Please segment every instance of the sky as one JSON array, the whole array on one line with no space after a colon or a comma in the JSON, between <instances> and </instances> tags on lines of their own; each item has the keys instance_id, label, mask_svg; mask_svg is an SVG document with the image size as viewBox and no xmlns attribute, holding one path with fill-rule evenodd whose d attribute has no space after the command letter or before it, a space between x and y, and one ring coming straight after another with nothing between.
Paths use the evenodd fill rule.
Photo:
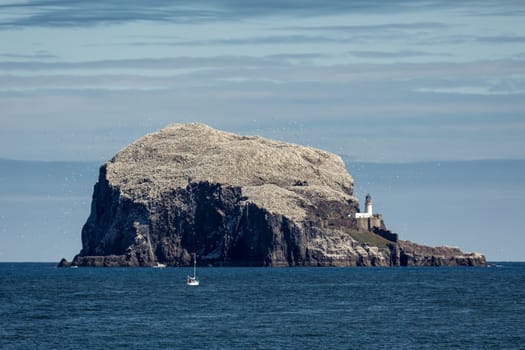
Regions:
<instances>
[{"instance_id":1,"label":"sky","mask_svg":"<svg viewBox=\"0 0 525 350\"><path fill-rule=\"evenodd\" d=\"M197 121L225 130L243 134L258 135L322 148L357 161L388 162L406 162L436 160L523 159L525 155L525 8L523 1L359 1L335 0L241 1L237 0L163 1L2 0L0 7L0 158L32 160L60 160L103 161L137 138L172 123Z\"/></svg>"}]
</instances>

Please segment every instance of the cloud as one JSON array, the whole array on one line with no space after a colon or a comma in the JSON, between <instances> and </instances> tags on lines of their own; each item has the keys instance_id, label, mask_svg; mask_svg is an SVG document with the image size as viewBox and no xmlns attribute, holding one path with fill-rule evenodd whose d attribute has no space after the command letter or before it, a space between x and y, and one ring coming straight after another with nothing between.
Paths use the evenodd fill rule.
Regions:
<instances>
[{"instance_id":1,"label":"cloud","mask_svg":"<svg viewBox=\"0 0 525 350\"><path fill-rule=\"evenodd\" d=\"M294 75L294 68L310 71L315 79L320 79L316 72L329 75L334 74L345 77L351 74L352 78L359 77L374 79L378 72L384 79L399 78L412 78L423 75L438 75L442 76L451 75L482 75L515 74L523 71L524 59L479 60L463 62L404 63L368 64L364 63L350 64L336 64L317 66L311 62L317 59L329 58L330 55L319 53L305 53L303 54L278 54L259 56L233 55L221 55L208 57L188 56L156 58L108 59L85 61L43 61L39 60L21 61L0 61L0 69L7 72L20 71L65 71L86 70L91 71L123 69L160 71L183 69L199 69L203 70L233 68L240 70L244 69L265 68L267 72L279 71L279 75L283 69L290 69L290 75ZM366 56L414 56L432 54L422 51L353 51L349 53Z\"/></svg>"},{"instance_id":2,"label":"cloud","mask_svg":"<svg viewBox=\"0 0 525 350\"><path fill-rule=\"evenodd\" d=\"M370 85L383 86L390 89L395 83L394 91L440 92L471 93L477 91L463 87L485 87L486 94L520 93L523 89L523 79L518 73L522 71L523 61L513 60L478 61L459 63L437 63L349 64L317 65L311 62L324 55L310 54L288 55L282 54L257 57L243 56L191 57L131 59L76 62L56 62L38 61L16 62L0 62L0 71L7 71L7 75L0 75L0 92L7 93L36 92L48 89L53 90L84 90L163 90L196 87L265 85L275 89L280 85L290 86L294 84L309 85L317 90L316 94L321 95L332 92L323 90L325 84L347 86L361 85L364 89ZM395 55L399 57L423 54L425 52L401 52L397 53L365 52L364 55Z\"/></svg>"},{"instance_id":3,"label":"cloud","mask_svg":"<svg viewBox=\"0 0 525 350\"><path fill-rule=\"evenodd\" d=\"M284 30L305 31L327 32L350 33L356 33L380 31L384 32L387 31L397 31L395 32L403 31L426 30L439 30L449 28L451 25L439 22L413 22L409 23L387 23L363 25L339 25L317 26L297 26L279 27L274 29Z\"/></svg>"},{"instance_id":4,"label":"cloud","mask_svg":"<svg viewBox=\"0 0 525 350\"><path fill-rule=\"evenodd\" d=\"M188 6L184 1L165 2L160 0L144 2L139 0L130 0L124 4L119 1L97 1L99 2L76 0L65 1L45 0L31 0L23 3L13 3L0 6L0 11L6 13L15 13L19 15L5 18L0 21L0 26L9 27L82 27L98 25L116 24L128 22L142 21L173 22L187 23L211 20L221 18L221 10L205 6L210 4Z\"/></svg>"},{"instance_id":5,"label":"cloud","mask_svg":"<svg viewBox=\"0 0 525 350\"><path fill-rule=\"evenodd\" d=\"M522 119L522 112L525 106L523 95L488 95L480 99L477 95L456 94L452 95L415 92L418 87L437 87L444 82L437 73L428 78L384 80L383 74L405 75L377 65L352 67L355 73L363 74L362 79L352 79L351 75L343 77L337 75L338 70L328 67L319 67L313 72L307 67L288 68L262 77L280 79L277 83L261 79L261 71L245 72L253 74L243 81L227 81L222 79L235 73L235 67L211 75L197 72L181 76L166 76L162 77L105 75L89 76L11 77L11 82L0 80L0 86L9 89L18 88L19 92L0 91L0 110L4 111L0 124L0 149L11 150L23 157L82 159L107 158L132 139L130 132L136 137L173 122L200 121L222 129L260 135L320 147L340 153L344 150L358 152L360 157L378 160L382 153L393 159L436 157L447 158L443 148L437 146L445 140L458 141L465 147L459 156L493 152L493 147L484 140L472 142L473 130L479 130L479 137L494 139L503 155L522 153L525 147L505 149L506 145L523 145L522 135L513 134ZM397 65L397 69L410 70L411 65ZM369 139L373 149L362 144L363 139ZM367 79L375 70L378 75L376 80ZM22 149L11 145L32 144ZM156 90L147 88L158 86L163 88ZM95 132L92 128L101 128L105 130ZM492 135L493 130L498 130L498 135ZM106 140L101 145L99 136ZM411 148L418 150L417 154Z\"/></svg>"},{"instance_id":6,"label":"cloud","mask_svg":"<svg viewBox=\"0 0 525 350\"><path fill-rule=\"evenodd\" d=\"M423 2L389 1L357 1L335 0L319 1L315 0L259 1L219 0L210 0L198 2L153 0L149 1L131 0L125 2L117 1L95 1L73 0L66 1L48 0L30 0L22 2L11 2L0 5L0 27L81 27L144 21L175 23L204 23L226 21L237 21L243 19L273 16L306 17L348 14L387 14L413 12L426 10L430 11L441 8L464 8L463 2L457 4L444 1ZM496 9L477 3L477 7L486 8L491 11L502 11L506 8L502 6Z\"/></svg>"},{"instance_id":7,"label":"cloud","mask_svg":"<svg viewBox=\"0 0 525 350\"><path fill-rule=\"evenodd\" d=\"M363 150L365 157L377 158L380 152L389 153L389 142L401 144L393 154L401 158L417 149L422 158L441 152L440 146L449 134L461 145L468 145L469 130L479 130L481 136L499 138L501 155L524 151L522 136L504 137L524 114L524 61L519 48L523 38L518 27L490 31L469 7L474 3L385 1L315 1L307 0L246 2L239 0L207 0L201 2L153 0L149 1L90 1L31 0L0 4L0 35L9 43L0 50L0 129L6 138L0 141L0 148L13 153L27 142L26 155L35 150L45 159L45 142L54 142L52 152L68 152L72 158L79 149L89 159L86 145L95 144L93 128L103 128L108 142L96 153L109 155L125 141L112 142L112 132L119 134L118 140L127 140L128 125L136 136L172 122L197 120L232 131L243 130L335 150L347 147ZM490 153L492 148L476 139L469 152ZM480 4L480 11L489 12L506 8ZM375 149L368 149L360 140L374 140ZM71 133L66 142L56 141L61 133ZM498 125L498 135L490 136L490 125ZM69 150L62 150L69 142L77 144ZM510 44L498 51L501 42Z\"/></svg>"},{"instance_id":8,"label":"cloud","mask_svg":"<svg viewBox=\"0 0 525 350\"><path fill-rule=\"evenodd\" d=\"M517 90L513 89L509 90L495 89L489 86L461 86L457 87L430 88L419 88L414 91L418 92L427 93L448 94L475 95L484 96L505 95L521 95L525 94L525 90Z\"/></svg>"},{"instance_id":9,"label":"cloud","mask_svg":"<svg viewBox=\"0 0 525 350\"><path fill-rule=\"evenodd\" d=\"M445 54L425 51L407 50L402 50L400 51L350 51L349 54L353 56L362 58L383 59L402 58L425 57L451 57L451 54Z\"/></svg>"},{"instance_id":10,"label":"cloud","mask_svg":"<svg viewBox=\"0 0 525 350\"><path fill-rule=\"evenodd\" d=\"M208 57L177 57L155 58L119 59L107 59L88 61L70 62L72 61L39 61L35 60L31 61L8 61L0 62L0 70L11 71L15 70L32 71L78 70L130 69L164 70L169 69L192 68L221 67L248 67L252 66L263 67L278 65L288 65L291 60L316 58L322 56L317 54L303 54L293 55L279 54L259 57L226 55L222 56Z\"/></svg>"},{"instance_id":11,"label":"cloud","mask_svg":"<svg viewBox=\"0 0 525 350\"><path fill-rule=\"evenodd\" d=\"M89 2L78 0L73 0L58 3L53 0L32 0L22 3L9 3L0 6L0 12L7 13L18 13L19 15L5 18L0 22L0 26L9 27L26 27L30 26L45 27L68 27L101 25L140 21L147 21L181 23L192 23L216 21L253 15L256 8L259 13L269 12L270 6L254 3L249 6L241 4L235 1L210 1L189 4L183 1L150 1L146 2L134 0L126 1L125 6L119 1ZM280 6L281 10L287 7Z\"/></svg>"},{"instance_id":12,"label":"cloud","mask_svg":"<svg viewBox=\"0 0 525 350\"><path fill-rule=\"evenodd\" d=\"M35 51L34 53L30 54L22 54L4 53L0 53L0 57L2 57L10 59L26 59L30 60L51 59L55 59L59 58L55 55L51 54L46 51Z\"/></svg>"},{"instance_id":13,"label":"cloud","mask_svg":"<svg viewBox=\"0 0 525 350\"><path fill-rule=\"evenodd\" d=\"M362 38L352 37L338 37L318 35L290 35L282 34L280 35L254 36L231 38L221 38L201 40L162 42L142 41L144 42L132 42L131 45L140 46L191 46L244 45L283 45L312 44L321 45L325 44L342 43L346 43L359 40Z\"/></svg>"},{"instance_id":14,"label":"cloud","mask_svg":"<svg viewBox=\"0 0 525 350\"><path fill-rule=\"evenodd\" d=\"M437 45L450 44L456 45L473 44L479 43L484 44L498 45L505 44L521 44L525 43L525 36L517 35L503 35L487 36L471 35L447 34L449 35L430 36L423 38L418 39L418 44L425 45L429 45L429 44L437 46Z\"/></svg>"},{"instance_id":15,"label":"cloud","mask_svg":"<svg viewBox=\"0 0 525 350\"><path fill-rule=\"evenodd\" d=\"M251 36L246 36L230 38L214 38L187 40L162 40L132 41L120 44L123 46L151 47L198 47L221 46L272 45L300 45L307 44L319 46L320 45L341 44L361 41L370 39L370 36L344 36L314 35L288 34L281 34L279 35Z\"/></svg>"},{"instance_id":16,"label":"cloud","mask_svg":"<svg viewBox=\"0 0 525 350\"><path fill-rule=\"evenodd\" d=\"M486 43L495 44L521 44L525 43L525 36L513 35L500 35L496 36L482 36L475 38L475 40Z\"/></svg>"},{"instance_id":17,"label":"cloud","mask_svg":"<svg viewBox=\"0 0 525 350\"><path fill-rule=\"evenodd\" d=\"M304 26L276 27L272 28L273 32L280 31L281 33L273 35L259 36L245 36L234 38L209 38L205 40L191 40L149 41L135 42L134 45L152 46L156 45L173 46L197 46L220 45L262 45L301 44L314 44L318 45L338 43L354 43L373 40L398 38L403 34L409 33L412 36L417 36L421 34L416 30L424 30L433 33L437 30L442 30L450 26L441 23L429 22L422 23L392 23L372 25L343 25L321 26Z\"/></svg>"}]
</instances>

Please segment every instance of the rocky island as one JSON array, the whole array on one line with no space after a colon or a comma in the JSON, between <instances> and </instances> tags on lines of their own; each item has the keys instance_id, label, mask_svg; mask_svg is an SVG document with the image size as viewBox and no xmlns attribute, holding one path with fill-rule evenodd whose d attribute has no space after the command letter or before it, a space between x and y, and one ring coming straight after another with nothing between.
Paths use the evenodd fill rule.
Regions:
<instances>
[{"instance_id":1,"label":"rocky island","mask_svg":"<svg viewBox=\"0 0 525 350\"><path fill-rule=\"evenodd\" d=\"M194 253L200 265L213 266L486 266L485 256L477 253L464 253L457 248L424 246L398 239L398 235L388 230L380 216L360 213L359 204L353 193L353 180L340 157L318 149L275 141L255 136L242 136L216 130L206 125L193 123L171 125L157 132L146 135L122 150L100 168L99 178L94 188L90 215L82 230L82 249L72 262L62 261L59 266L154 266L161 263L170 266L189 266Z\"/></svg>"}]
</instances>

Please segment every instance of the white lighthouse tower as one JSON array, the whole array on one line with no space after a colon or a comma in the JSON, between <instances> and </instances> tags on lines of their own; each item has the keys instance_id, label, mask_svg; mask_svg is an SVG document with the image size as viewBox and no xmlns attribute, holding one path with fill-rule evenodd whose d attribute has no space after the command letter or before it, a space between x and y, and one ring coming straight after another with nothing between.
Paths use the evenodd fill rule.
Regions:
<instances>
[{"instance_id":1,"label":"white lighthouse tower","mask_svg":"<svg viewBox=\"0 0 525 350\"><path fill-rule=\"evenodd\" d=\"M355 218L371 218L373 215L372 206L372 202L370 194L367 194L366 198L365 199L365 212L361 213L355 213Z\"/></svg>"},{"instance_id":2,"label":"white lighthouse tower","mask_svg":"<svg viewBox=\"0 0 525 350\"><path fill-rule=\"evenodd\" d=\"M381 214L377 213L373 214L372 201L370 194L368 194L365 198L364 212L360 213L355 213L355 218L357 222L357 226L358 230L369 231L381 235L384 239L396 241L398 236L389 235L385 236L380 233L387 229L386 228L383 221ZM379 228L379 231L375 230L375 228Z\"/></svg>"},{"instance_id":3,"label":"white lighthouse tower","mask_svg":"<svg viewBox=\"0 0 525 350\"><path fill-rule=\"evenodd\" d=\"M372 216L373 211L372 210L372 202L370 194L367 194L366 198L365 199L365 206L366 210L365 212L371 216Z\"/></svg>"}]
</instances>

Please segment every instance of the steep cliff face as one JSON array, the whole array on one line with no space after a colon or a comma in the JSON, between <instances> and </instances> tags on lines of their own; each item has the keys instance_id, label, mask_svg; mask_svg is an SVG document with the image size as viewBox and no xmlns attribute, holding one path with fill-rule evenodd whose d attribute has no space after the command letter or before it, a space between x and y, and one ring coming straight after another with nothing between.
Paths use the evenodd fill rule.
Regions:
<instances>
[{"instance_id":1,"label":"steep cliff face","mask_svg":"<svg viewBox=\"0 0 525 350\"><path fill-rule=\"evenodd\" d=\"M91 213L82 231L82 249L72 263L83 266L150 266L160 263L176 266L187 266L195 252L201 265L279 266L375 266L410 265L479 265L485 263L483 257L419 246L408 242L393 242L371 232L360 234L354 215L358 210L358 202L353 195L353 181L339 157L321 150L254 137L248 137L222 132L201 124L174 125L145 136L121 151L101 168L99 179L94 189Z\"/></svg>"}]
</instances>

